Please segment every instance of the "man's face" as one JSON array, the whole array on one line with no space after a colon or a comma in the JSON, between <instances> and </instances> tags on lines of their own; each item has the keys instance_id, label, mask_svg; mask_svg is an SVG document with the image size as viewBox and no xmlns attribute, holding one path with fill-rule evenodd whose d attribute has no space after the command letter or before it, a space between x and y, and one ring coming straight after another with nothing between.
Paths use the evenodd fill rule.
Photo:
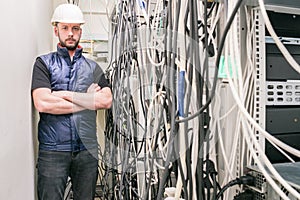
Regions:
<instances>
[{"instance_id":1,"label":"man's face","mask_svg":"<svg viewBox=\"0 0 300 200\"><path fill-rule=\"evenodd\" d=\"M60 45L63 47L66 47L67 49L72 51L76 49L77 47L81 36L82 30L80 26L80 24L66 23L58 23L54 28L55 35L59 38Z\"/></svg>"}]
</instances>

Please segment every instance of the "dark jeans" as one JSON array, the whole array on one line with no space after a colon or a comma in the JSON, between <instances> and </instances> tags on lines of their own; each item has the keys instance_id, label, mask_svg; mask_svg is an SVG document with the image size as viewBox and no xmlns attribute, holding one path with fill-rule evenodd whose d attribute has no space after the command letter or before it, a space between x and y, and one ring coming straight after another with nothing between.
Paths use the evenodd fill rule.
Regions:
<instances>
[{"instance_id":1,"label":"dark jeans","mask_svg":"<svg viewBox=\"0 0 300 200\"><path fill-rule=\"evenodd\" d=\"M74 153L70 152L66 152L44 151L40 150L39 153L37 168L38 170L38 182L37 187L39 200L63 200L65 190L68 177L71 177L72 188L74 200L90 200L94 199L96 183L97 179L98 171L98 163L97 159L92 156L87 150Z\"/></svg>"}]
</instances>

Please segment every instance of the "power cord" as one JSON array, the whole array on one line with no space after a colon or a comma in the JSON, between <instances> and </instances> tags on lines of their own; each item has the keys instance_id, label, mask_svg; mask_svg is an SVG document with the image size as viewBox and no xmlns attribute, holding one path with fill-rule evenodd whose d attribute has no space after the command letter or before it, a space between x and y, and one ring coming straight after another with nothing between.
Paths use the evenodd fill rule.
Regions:
<instances>
[{"instance_id":1,"label":"power cord","mask_svg":"<svg viewBox=\"0 0 300 200\"><path fill-rule=\"evenodd\" d=\"M218 200L223 194L227 189L235 185L252 185L253 187L255 180L255 178L251 175L247 174L247 175L242 176L233 180L228 183L221 189L217 195L216 200Z\"/></svg>"},{"instance_id":2,"label":"power cord","mask_svg":"<svg viewBox=\"0 0 300 200\"><path fill-rule=\"evenodd\" d=\"M249 190L245 190L245 191L240 193L235 196L233 200L253 200L254 196L254 192Z\"/></svg>"}]
</instances>

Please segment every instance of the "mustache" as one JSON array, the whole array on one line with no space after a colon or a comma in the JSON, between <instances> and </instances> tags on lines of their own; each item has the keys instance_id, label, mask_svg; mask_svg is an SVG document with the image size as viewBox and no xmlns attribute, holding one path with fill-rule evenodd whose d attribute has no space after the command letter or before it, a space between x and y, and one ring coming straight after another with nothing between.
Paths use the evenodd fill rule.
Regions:
<instances>
[{"instance_id":1,"label":"mustache","mask_svg":"<svg viewBox=\"0 0 300 200\"><path fill-rule=\"evenodd\" d=\"M69 38L64 41L74 41L75 43L76 40L72 38Z\"/></svg>"}]
</instances>

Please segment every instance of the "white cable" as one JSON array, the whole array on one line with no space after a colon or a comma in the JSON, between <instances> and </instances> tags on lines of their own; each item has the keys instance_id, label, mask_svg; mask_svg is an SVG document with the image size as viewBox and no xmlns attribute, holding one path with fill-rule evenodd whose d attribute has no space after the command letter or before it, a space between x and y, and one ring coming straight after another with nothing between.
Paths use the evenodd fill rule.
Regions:
<instances>
[{"instance_id":1,"label":"white cable","mask_svg":"<svg viewBox=\"0 0 300 200\"><path fill-rule=\"evenodd\" d=\"M139 6L140 10L142 13L144 17L145 21L148 26L149 23L149 17L146 11L145 5L146 6L144 1L142 0L136 0L137 5Z\"/></svg>"},{"instance_id":2,"label":"white cable","mask_svg":"<svg viewBox=\"0 0 300 200\"><path fill-rule=\"evenodd\" d=\"M229 67L231 67L230 73L227 73L228 79L232 76L234 83L235 86L237 87L239 79L240 78L236 77L238 73L237 72L238 69L236 65L239 63L234 62L234 57L238 57L237 52L238 52L238 48L236 28L237 18L235 18L232 24L232 28L229 30L228 35L228 40L225 44L224 59L224 67L226 71L229 71ZM235 160L236 160L237 156L237 152L235 148L237 148L238 141L239 135L239 128L238 130L239 122L238 124L239 118L236 118L236 126L233 133L233 141L230 143L231 145L230 160L229 158L230 167L229 171L233 174L236 170L235 169L237 168ZM229 173L227 173L223 181L229 182L228 181L233 178L232 177L228 177ZM231 8L230 4L230 3L234 4L234 2L228 2L230 5L228 6L229 10ZM239 113L236 114L239 115ZM228 192L227 195L229 195ZM229 198L229 196L226 197ZM227 11L230 12L232 11Z\"/></svg>"},{"instance_id":3,"label":"white cable","mask_svg":"<svg viewBox=\"0 0 300 200\"><path fill-rule=\"evenodd\" d=\"M238 97L238 94L236 90L235 89L236 85L234 84L232 80L233 78L233 81L235 76L234 75L232 79L231 78L228 78L230 87L232 91L234 99L235 99L243 114L247 113L246 114L246 117L249 118L249 114L248 113L240 101L240 97ZM290 185L285 182L277 172L275 169L271 169L271 170L274 175L292 194L296 196L298 195L300 196ZM226 72L228 76L229 77L230 77L230 74L228 68L226 68L226 57L225 59L225 66ZM271 164L267 162L269 161L267 159L266 163L268 166L268 167L272 168ZM257 144L259 150L261 150L259 144ZM254 142L256 142L255 137L253 141ZM262 157L266 155L262 154ZM239 58L239 55L236 57ZM280 192L282 193L282 191L277 191ZM250 117L252 120L251 116ZM241 85L240 83L239 85ZM240 94L242 94L241 92ZM282 195L281 193L280 195ZM243 100L243 97L242 98ZM251 147L252 149L252 146Z\"/></svg>"},{"instance_id":4,"label":"white cable","mask_svg":"<svg viewBox=\"0 0 300 200\"><path fill-rule=\"evenodd\" d=\"M181 1L181 3L179 6L178 2L172 1L173 3L173 9L176 10L176 6L181 8L179 11L178 21L178 28L177 33L174 33L172 29L172 35L177 34L177 43L177 48L175 49L169 50L173 53L178 54L175 61L178 66L177 70L177 74L184 72L185 74L185 64L187 59L185 53L185 45L181 45L181 40L184 36L184 33L185 27L181 25L183 25L184 13L181 11L186 10L187 4L187 2ZM182 191L183 183L186 179L187 175L186 156L185 152L187 148L186 143L189 144L189 137L185 137L188 132L186 134L184 131L185 123L180 123L178 129L178 137L180 142L179 149L179 153L180 159L182 166L182 175L180 170L178 170L180 175L179 175L177 180L176 185L175 199L179 199ZM184 81L187 82L186 77L184 74ZM185 105L183 108L184 112L185 110ZM191 182L194 180L189 180L189 182ZM180 49L184 49L181 52ZM179 117L180 120L183 117ZM181 180L183 176L184 180ZM179 87L177 93L180 89ZM184 89L181 88L183 91ZM186 99L185 96L184 99Z\"/></svg>"},{"instance_id":5,"label":"white cable","mask_svg":"<svg viewBox=\"0 0 300 200\"><path fill-rule=\"evenodd\" d=\"M214 48L214 52L217 52L217 43L216 39L213 35L215 31L217 24L219 21L221 12L223 8L223 4L219 4L218 9L215 14L215 12L213 12L214 14L212 16L211 21L212 19L211 27L208 28L208 35L209 43L211 40Z\"/></svg>"},{"instance_id":6,"label":"white cable","mask_svg":"<svg viewBox=\"0 0 300 200\"><path fill-rule=\"evenodd\" d=\"M277 192L282 198L287 199L289 198L280 190L280 189L272 179L267 173L258 159L255 159L260 168L260 169L266 177L266 178L268 181ZM239 102L239 98L238 98L235 97L237 94L234 88L234 87L233 83L231 79L228 79L230 84L230 88L234 91L234 96L236 101L238 99L238 103L239 107L245 108L242 105L241 107L241 102ZM256 141L254 136L252 139L252 140L254 143L262 156L265 156L260 148L259 144L257 144L255 143ZM281 175L277 174L276 169L275 172L270 168L274 167L272 165L270 166L268 165L268 167L272 172L278 180L280 180L280 176ZM290 186L286 184L282 182L281 182L286 188L290 188L288 190L290 191L291 188L291 192L295 195L297 195L297 191L296 193L293 193L293 188L289 187ZM253 148L248 138L247 142L250 149L251 150ZM248 134L252 136L253 136L250 131L251 131L251 128ZM269 161L266 158L265 161L268 164ZM255 153L257 152L255 152L251 154L255 154L254 157L257 157ZM242 111L244 110L242 109L241 109ZM227 72L228 74L228 71Z\"/></svg>"},{"instance_id":7,"label":"white cable","mask_svg":"<svg viewBox=\"0 0 300 200\"><path fill-rule=\"evenodd\" d=\"M276 183L266 170L263 163L261 163L261 162L256 153L256 152L253 147L256 143L255 144L256 139L252 137L252 139L249 138L249 136L253 136L252 132L248 134L244 134L244 136L248 144L249 149L256 163L262 174L263 174L267 181L273 188L276 192L276 193L280 195L280 197L286 200L290 200L289 199L286 195ZM265 156L259 145L259 144L255 146L257 151L259 151L260 155L264 158L265 162L265 163L270 171L276 173L274 174L278 173L276 171L272 165ZM249 130L249 125L245 127L248 128L248 132ZM253 146L252 143L252 142L254 142ZM275 170L275 172L273 171Z\"/></svg>"},{"instance_id":8,"label":"white cable","mask_svg":"<svg viewBox=\"0 0 300 200\"><path fill-rule=\"evenodd\" d=\"M225 170L228 174L229 172L229 177L233 178L234 177L233 172L229 169L231 168L229 162L230 159L231 161L231 158L228 159L224 144L223 137L221 134L222 132L220 125L223 118L228 116L233 110L233 108L236 106L231 107L223 116L218 117L219 113L221 109L220 107L221 103L221 99L218 94L220 93L220 88L223 86L220 84L218 84L216 92L215 101L212 112L214 117L212 117L213 123L212 130L216 130L218 135L218 137L217 137L220 147L221 154L220 158L223 158L224 164L224 172ZM224 182L227 182L227 180L224 180Z\"/></svg>"},{"instance_id":9,"label":"white cable","mask_svg":"<svg viewBox=\"0 0 300 200\"><path fill-rule=\"evenodd\" d=\"M252 140L253 142L256 146L256 148L259 152L261 157L264 158L265 158L265 163L268 168L278 181L292 194L296 197L300 199L300 194L285 181L281 176L275 169L267 158L264 154L264 153L261 149L260 145L257 142L255 137L250 133L249 135L253 137ZM231 90L234 98L236 102L239 107L241 112L252 125L256 126L258 125L254 120L249 114L242 104L234 87L231 79L228 79ZM250 149L252 148L251 144L250 146L249 144ZM282 194L280 193L279 193L280 195Z\"/></svg>"},{"instance_id":10,"label":"white cable","mask_svg":"<svg viewBox=\"0 0 300 200\"><path fill-rule=\"evenodd\" d=\"M287 61L300 75L300 67L299 65L291 55L283 44L278 37L273 28L270 21L265 8L263 0L258 0L262 16L264 20L266 27L270 34L273 39L274 39L275 43Z\"/></svg>"},{"instance_id":11,"label":"white cable","mask_svg":"<svg viewBox=\"0 0 300 200\"><path fill-rule=\"evenodd\" d=\"M278 139L268 133L257 124L254 119L252 119L250 115L248 117L252 124L254 124L256 129L258 129L258 131L262 133L264 136L265 137L270 141L271 141L275 144L292 154L298 157L300 157L300 151L284 143Z\"/></svg>"}]
</instances>

